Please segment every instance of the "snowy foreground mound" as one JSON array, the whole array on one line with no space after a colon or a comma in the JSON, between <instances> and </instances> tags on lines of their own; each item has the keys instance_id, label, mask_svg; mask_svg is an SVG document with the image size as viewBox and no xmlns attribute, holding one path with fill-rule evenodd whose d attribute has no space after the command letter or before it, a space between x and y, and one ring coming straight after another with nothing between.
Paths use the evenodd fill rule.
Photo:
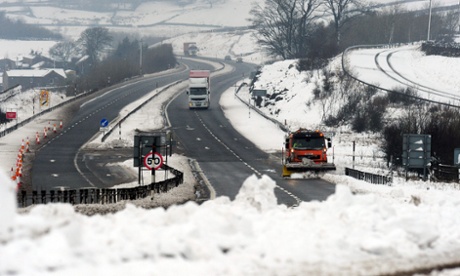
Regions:
<instances>
[{"instance_id":1,"label":"snowy foreground mound","mask_svg":"<svg viewBox=\"0 0 460 276\"><path fill-rule=\"evenodd\" d=\"M336 193L323 202L309 202L292 209L276 204L274 181L265 175L259 179L255 176L247 178L234 202L224 196L200 205L192 202L179 206L146 210L129 205L126 209L115 214L86 216L76 213L70 204L52 204L36 206L27 214L16 213L13 185L6 177L2 175L0 189L0 221L0 275L309 275L364 275L388 273L396 269L407 269L427 265L428 260L446 261L452 256L446 253L459 249L460 231L460 199L454 202L441 200L418 204L399 203L373 195L353 195L347 186L337 185Z\"/></svg>"}]
</instances>

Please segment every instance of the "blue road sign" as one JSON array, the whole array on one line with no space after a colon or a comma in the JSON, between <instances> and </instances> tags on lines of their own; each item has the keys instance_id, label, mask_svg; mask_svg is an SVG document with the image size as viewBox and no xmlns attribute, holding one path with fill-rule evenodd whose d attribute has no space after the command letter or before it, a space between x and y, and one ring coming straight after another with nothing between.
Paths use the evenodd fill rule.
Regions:
<instances>
[{"instance_id":1,"label":"blue road sign","mask_svg":"<svg viewBox=\"0 0 460 276\"><path fill-rule=\"evenodd\" d=\"M100 122L100 126L103 127L107 127L109 123L109 121L107 119L103 118Z\"/></svg>"}]
</instances>

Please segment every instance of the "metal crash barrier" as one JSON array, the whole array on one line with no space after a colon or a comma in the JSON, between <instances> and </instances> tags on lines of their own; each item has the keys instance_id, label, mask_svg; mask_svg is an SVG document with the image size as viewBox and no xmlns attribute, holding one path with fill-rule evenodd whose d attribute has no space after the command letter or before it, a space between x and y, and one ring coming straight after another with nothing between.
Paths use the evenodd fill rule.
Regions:
<instances>
[{"instance_id":1,"label":"metal crash barrier","mask_svg":"<svg viewBox=\"0 0 460 276\"><path fill-rule=\"evenodd\" d=\"M374 184L389 185L393 182L391 177L374 174L365 172L345 167L345 175Z\"/></svg>"},{"instance_id":2,"label":"metal crash barrier","mask_svg":"<svg viewBox=\"0 0 460 276\"><path fill-rule=\"evenodd\" d=\"M174 177L155 183L147 185L128 188L109 189L109 188L102 189L96 188L66 189L58 189L27 192L23 190L17 192L17 197L18 207L26 207L31 205L53 203L69 203L73 205L78 204L109 204L116 203L120 201L141 199L145 198L153 193L157 193L166 192L173 188L178 186L183 183L183 173L175 169L164 164L162 168L172 173Z\"/></svg>"}]
</instances>

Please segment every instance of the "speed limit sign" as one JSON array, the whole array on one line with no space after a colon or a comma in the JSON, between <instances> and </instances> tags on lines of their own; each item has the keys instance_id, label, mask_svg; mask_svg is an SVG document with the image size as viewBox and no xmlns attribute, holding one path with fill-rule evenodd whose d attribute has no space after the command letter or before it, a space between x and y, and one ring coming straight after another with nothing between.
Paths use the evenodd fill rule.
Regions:
<instances>
[{"instance_id":1,"label":"speed limit sign","mask_svg":"<svg viewBox=\"0 0 460 276\"><path fill-rule=\"evenodd\" d=\"M163 163L163 158L161 154L157 152L154 153L150 152L144 157L144 166L148 168L150 170L155 169L153 170L157 170L162 167Z\"/></svg>"}]
</instances>

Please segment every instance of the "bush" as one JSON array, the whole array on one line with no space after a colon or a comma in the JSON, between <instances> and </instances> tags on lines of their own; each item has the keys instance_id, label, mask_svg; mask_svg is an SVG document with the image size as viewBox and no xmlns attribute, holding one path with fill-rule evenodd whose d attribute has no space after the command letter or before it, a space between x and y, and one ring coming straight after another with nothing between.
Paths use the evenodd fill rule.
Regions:
<instances>
[{"instance_id":1,"label":"bush","mask_svg":"<svg viewBox=\"0 0 460 276\"><path fill-rule=\"evenodd\" d=\"M431 111L423 116L414 116L414 114L407 114L394 123L383 128L382 135L383 139L382 148L388 162L391 156L395 158L401 158L402 154L402 139L403 134L426 134L431 135L431 150L432 156L436 156L444 164L453 164L454 154L454 148L460 148L460 111L454 108L424 104L424 108ZM401 161L397 159L396 165L401 165Z\"/></svg>"},{"instance_id":2,"label":"bush","mask_svg":"<svg viewBox=\"0 0 460 276\"><path fill-rule=\"evenodd\" d=\"M306 71L317 70L323 68L327 65L328 61L327 59L319 58L303 58L298 61L296 69L299 71Z\"/></svg>"},{"instance_id":3,"label":"bush","mask_svg":"<svg viewBox=\"0 0 460 276\"><path fill-rule=\"evenodd\" d=\"M405 88L407 89L396 89L392 90L395 92L391 92L388 94L388 98L390 102L391 103L398 104L402 104L405 106L409 106L416 103L420 101L421 100L417 99L418 95L417 91L413 89L409 88Z\"/></svg>"}]
</instances>

